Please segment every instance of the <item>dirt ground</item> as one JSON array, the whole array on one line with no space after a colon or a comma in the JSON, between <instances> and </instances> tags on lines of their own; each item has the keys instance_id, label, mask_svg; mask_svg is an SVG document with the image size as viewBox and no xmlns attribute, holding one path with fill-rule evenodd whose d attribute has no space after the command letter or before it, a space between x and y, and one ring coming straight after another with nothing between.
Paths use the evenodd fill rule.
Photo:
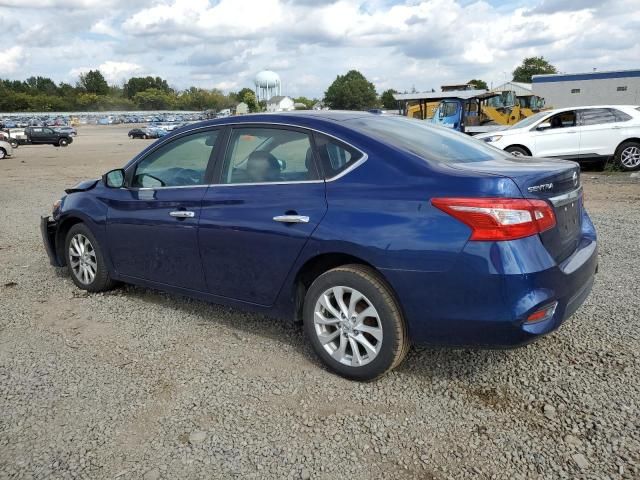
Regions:
<instances>
[{"instance_id":1,"label":"dirt ground","mask_svg":"<svg viewBox=\"0 0 640 480\"><path fill-rule=\"evenodd\" d=\"M69 186L123 165L153 140L130 140L125 134L132 126L84 126L70 147L27 146L16 149L12 158L0 162L0 438L0 479L27 478L345 478L349 477L434 479L485 478L640 478L640 324L640 257L637 252L640 235L640 181L622 173L582 172L587 205L600 236L600 270L591 296L575 316L556 332L527 347L511 351L489 351L413 348L403 366L374 383L360 384L333 376L321 367L305 343L300 329L265 317L136 287L123 287L106 294L88 295L76 289L67 275L50 267L41 242L38 221Z\"/></svg>"}]
</instances>

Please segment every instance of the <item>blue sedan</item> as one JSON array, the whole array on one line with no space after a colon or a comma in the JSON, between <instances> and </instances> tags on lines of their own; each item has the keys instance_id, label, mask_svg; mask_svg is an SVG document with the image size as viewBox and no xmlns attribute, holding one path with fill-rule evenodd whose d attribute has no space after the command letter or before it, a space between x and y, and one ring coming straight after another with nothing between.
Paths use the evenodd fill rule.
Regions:
<instances>
[{"instance_id":1,"label":"blue sedan","mask_svg":"<svg viewBox=\"0 0 640 480\"><path fill-rule=\"evenodd\" d=\"M574 162L514 157L461 134L415 120L364 112L296 112L284 114L260 114L209 121L182 127L152 144L122 168L110 171L101 178L73 186L40 223L43 237L52 265L68 267L75 285L92 293L106 290L123 281L303 322L305 333L318 356L332 371L351 379L370 380L400 364L411 344L505 347L521 346L556 329L578 309L590 292L597 267L596 232L584 207L579 167Z\"/></svg>"}]
</instances>

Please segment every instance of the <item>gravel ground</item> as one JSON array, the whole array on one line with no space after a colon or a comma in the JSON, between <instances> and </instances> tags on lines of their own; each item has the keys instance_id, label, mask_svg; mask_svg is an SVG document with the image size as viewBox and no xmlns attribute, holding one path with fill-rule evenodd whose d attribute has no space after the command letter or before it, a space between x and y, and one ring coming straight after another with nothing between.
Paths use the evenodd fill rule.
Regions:
<instances>
[{"instance_id":1,"label":"gravel ground","mask_svg":"<svg viewBox=\"0 0 640 480\"><path fill-rule=\"evenodd\" d=\"M38 219L67 186L82 178L92 178L125 162L148 142L127 140L125 127L84 128L70 148L22 147L1 164L0 193L0 478L345 478L349 477L442 479L477 478L640 478L640 325L640 257L637 252L640 235L640 181L623 174L584 173L586 200L600 236L600 272L588 302L559 331L525 348L509 351L414 349L400 368L372 384L350 383L323 370L303 341L301 329L272 319L136 287L125 287L106 294L87 295L75 288L67 275L49 267L39 236Z\"/></svg>"}]
</instances>

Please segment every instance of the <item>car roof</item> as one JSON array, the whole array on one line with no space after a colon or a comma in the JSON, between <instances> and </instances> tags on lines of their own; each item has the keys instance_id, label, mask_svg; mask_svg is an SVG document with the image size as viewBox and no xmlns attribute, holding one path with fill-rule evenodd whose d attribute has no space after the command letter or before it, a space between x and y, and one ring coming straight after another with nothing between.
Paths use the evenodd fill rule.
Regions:
<instances>
[{"instance_id":1,"label":"car roof","mask_svg":"<svg viewBox=\"0 0 640 480\"><path fill-rule=\"evenodd\" d=\"M299 111L264 113L259 113L233 116L204 121L197 124L199 127L211 125L221 125L233 123L251 123L255 122L264 123L285 123L307 125L311 122L318 121L322 123L329 123L338 124L345 121L380 114L363 111L348 111L332 110L328 111L304 110Z\"/></svg>"},{"instance_id":2,"label":"car roof","mask_svg":"<svg viewBox=\"0 0 640 480\"><path fill-rule=\"evenodd\" d=\"M542 112L549 113L559 113L565 111L577 110L588 109L600 108L631 109L636 109L640 107L636 105L587 105L583 106L565 107L561 108L546 110L542 110Z\"/></svg>"}]
</instances>

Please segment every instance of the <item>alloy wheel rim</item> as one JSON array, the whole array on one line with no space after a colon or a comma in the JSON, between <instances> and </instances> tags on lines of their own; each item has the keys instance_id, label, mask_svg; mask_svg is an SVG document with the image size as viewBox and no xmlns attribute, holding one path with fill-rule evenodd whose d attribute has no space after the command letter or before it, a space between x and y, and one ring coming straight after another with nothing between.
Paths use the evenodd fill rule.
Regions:
<instances>
[{"instance_id":1,"label":"alloy wheel rim","mask_svg":"<svg viewBox=\"0 0 640 480\"><path fill-rule=\"evenodd\" d=\"M82 283L86 285L91 284L95 278L97 270L97 262L95 250L87 237L82 234L75 234L71 240L69 247L69 263L74 276Z\"/></svg>"},{"instance_id":2,"label":"alloy wheel rim","mask_svg":"<svg viewBox=\"0 0 640 480\"><path fill-rule=\"evenodd\" d=\"M631 168L635 167L640 166L640 148L635 146L631 146L624 149L621 154L621 163L625 166Z\"/></svg>"},{"instance_id":3,"label":"alloy wheel rim","mask_svg":"<svg viewBox=\"0 0 640 480\"><path fill-rule=\"evenodd\" d=\"M352 367L362 367L375 359L381 350L383 339L383 330L379 315L376 309L366 296L355 289L344 286L335 286L322 293L316 303L314 310L314 329L320 343L326 352L335 360L344 365Z\"/></svg>"}]
</instances>

